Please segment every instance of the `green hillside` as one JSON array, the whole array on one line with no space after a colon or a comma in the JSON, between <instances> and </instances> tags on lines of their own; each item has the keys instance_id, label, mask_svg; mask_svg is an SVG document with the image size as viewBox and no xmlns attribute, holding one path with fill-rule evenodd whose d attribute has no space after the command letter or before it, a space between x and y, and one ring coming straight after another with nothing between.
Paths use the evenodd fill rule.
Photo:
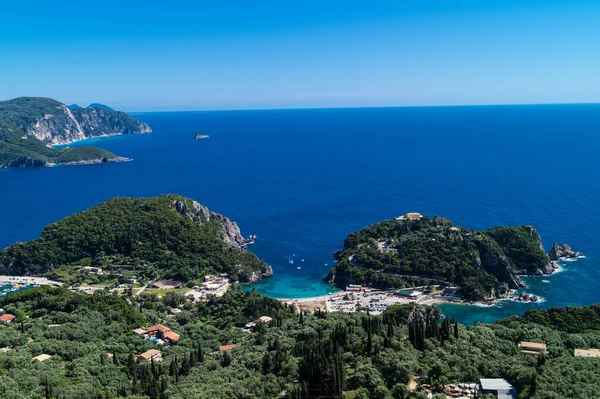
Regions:
<instances>
[{"instance_id":1,"label":"green hillside","mask_svg":"<svg viewBox=\"0 0 600 399\"><path fill-rule=\"evenodd\" d=\"M254 272L259 272L267 267L256 256L238 247L243 240L236 225L224 217L213 213L201 205L189 199L174 194L143 199L115 198L77 214L65 218L46 227L39 238L28 242L15 244L0 252L0 272L16 275L47 273L57 269L68 271L91 265L107 268L124 265L136 271L137 275L148 278L169 277L186 281L201 278L204 274L225 272L230 274L234 280L249 281Z\"/></svg>"},{"instance_id":2,"label":"green hillside","mask_svg":"<svg viewBox=\"0 0 600 399\"><path fill-rule=\"evenodd\" d=\"M597 347L600 340L600 329L581 334L566 334L551 324L545 326L517 318L487 325L465 326L440 317L435 309L414 305L395 305L380 315L333 313L297 314L292 307L254 292L231 291L220 298L212 298L207 302L187 302L181 294L126 296L120 297L99 292L93 295L74 293L65 289L44 287L27 290L0 299L0 308L17 316L16 321L0 328L0 372L0 397L14 399L46 398L75 399L120 398L143 399L317 399L387 399L428 398L428 391L409 392L410 386L436 390L441 384L476 383L481 378L503 378L514 386L520 399L567 399L598 398L599 359L573 357L573 348ZM133 329L161 323L181 336L175 343L160 345L135 333ZM520 353L518 346L519 341L532 341L547 344L548 352L544 357ZM136 363L136 356L148 350L160 350L163 361ZM270 325L257 325L250 334L241 330L247 324L262 316L272 317ZM52 356L43 362L31 359L42 354ZM219 351L221 345L236 344L230 351ZM182 311L173 317L168 310L178 306ZM433 393L433 399L445 399L439 390ZM589 313L585 306L577 312Z\"/></svg>"}]
</instances>

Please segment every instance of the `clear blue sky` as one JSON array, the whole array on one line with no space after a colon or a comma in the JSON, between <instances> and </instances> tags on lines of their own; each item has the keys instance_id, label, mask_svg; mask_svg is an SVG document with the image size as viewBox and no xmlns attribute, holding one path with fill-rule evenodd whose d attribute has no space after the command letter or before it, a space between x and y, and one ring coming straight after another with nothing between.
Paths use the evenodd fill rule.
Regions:
<instances>
[{"instance_id":1,"label":"clear blue sky","mask_svg":"<svg viewBox=\"0 0 600 399\"><path fill-rule=\"evenodd\" d=\"M45 96L83 105L98 101L127 111L315 107L590 102L600 102L600 1L456 0L401 0L195 1L108 0L96 1L20 1L3 2L0 12L0 99L5 99L26 95Z\"/></svg>"}]
</instances>

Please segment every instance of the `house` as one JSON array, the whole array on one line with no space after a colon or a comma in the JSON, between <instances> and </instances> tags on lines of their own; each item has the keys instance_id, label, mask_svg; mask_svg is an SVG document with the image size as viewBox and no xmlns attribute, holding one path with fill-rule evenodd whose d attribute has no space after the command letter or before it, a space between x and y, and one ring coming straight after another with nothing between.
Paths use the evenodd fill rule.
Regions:
<instances>
[{"instance_id":1,"label":"house","mask_svg":"<svg viewBox=\"0 0 600 399\"><path fill-rule=\"evenodd\" d=\"M137 362L142 362L161 361L162 359L162 354L159 350L153 349L152 349L140 354L137 358Z\"/></svg>"},{"instance_id":2,"label":"house","mask_svg":"<svg viewBox=\"0 0 600 399\"><path fill-rule=\"evenodd\" d=\"M158 337L160 338L163 334L171 331L172 330L168 327L161 324L157 324L149 327L146 329L146 333L148 336L148 338L153 338Z\"/></svg>"},{"instance_id":3,"label":"house","mask_svg":"<svg viewBox=\"0 0 600 399\"><path fill-rule=\"evenodd\" d=\"M102 268L95 267L89 266L84 266L79 270L95 274L99 274L98 275L103 273Z\"/></svg>"},{"instance_id":4,"label":"house","mask_svg":"<svg viewBox=\"0 0 600 399\"><path fill-rule=\"evenodd\" d=\"M600 349L587 349L589 350L583 349L575 349L574 354L575 357L583 357L600 358Z\"/></svg>"},{"instance_id":5,"label":"house","mask_svg":"<svg viewBox=\"0 0 600 399\"><path fill-rule=\"evenodd\" d=\"M519 349L520 347L522 353L532 354L537 355L546 353L546 344L542 343L528 342L524 341L519 343Z\"/></svg>"},{"instance_id":6,"label":"house","mask_svg":"<svg viewBox=\"0 0 600 399\"><path fill-rule=\"evenodd\" d=\"M513 386L504 379L495 378L493 379L480 379L480 385L484 395L489 394L496 395L498 399L516 399L516 392Z\"/></svg>"},{"instance_id":7,"label":"house","mask_svg":"<svg viewBox=\"0 0 600 399\"><path fill-rule=\"evenodd\" d=\"M35 357L31 360L33 361L38 360L36 361L43 362L51 358L51 356L47 354L42 354L40 355Z\"/></svg>"},{"instance_id":8,"label":"house","mask_svg":"<svg viewBox=\"0 0 600 399\"><path fill-rule=\"evenodd\" d=\"M269 324L271 323L273 319L271 317L265 316L263 316L259 318L259 322L264 325Z\"/></svg>"},{"instance_id":9,"label":"house","mask_svg":"<svg viewBox=\"0 0 600 399\"><path fill-rule=\"evenodd\" d=\"M144 337L146 339L159 339L161 338L172 342L179 341L180 335L175 333L168 327L164 325L160 324L156 324L147 328L138 328L133 330L133 332Z\"/></svg>"},{"instance_id":10,"label":"house","mask_svg":"<svg viewBox=\"0 0 600 399\"><path fill-rule=\"evenodd\" d=\"M396 220L418 220L422 218L424 216L419 213L413 212L408 212L396 218Z\"/></svg>"},{"instance_id":11,"label":"house","mask_svg":"<svg viewBox=\"0 0 600 399\"><path fill-rule=\"evenodd\" d=\"M6 353L12 351L12 348L8 347L2 347L4 348L0 348L0 352Z\"/></svg>"},{"instance_id":12,"label":"house","mask_svg":"<svg viewBox=\"0 0 600 399\"><path fill-rule=\"evenodd\" d=\"M228 345L224 345L219 347L219 351L228 351L233 349L238 345L234 344L230 344Z\"/></svg>"},{"instance_id":13,"label":"house","mask_svg":"<svg viewBox=\"0 0 600 399\"><path fill-rule=\"evenodd\" d=\"M169 342L175 342L179 340L180 336L179 334L172 332L174 331L169 331L164 333L163 334L163 339L167 340Z\"/></svg>"},{"instance_id":14,"label":"house","mask_svg":"<svg viewBox=\"0 0 600 399\"><path fill-rule=\"evenodd\" d=\"M132 331L137 334L145 337L146 339L147 331L147 330L143 328L137 328Z\"/></svg>"},{"instance_id":15,"label":"house","mask_svg":"<svg viewBox=\"0 0 600 399\"><path fill-rule=\"evenodd\" d=\"M0 323L3 324L7 324L13 321L15 321L16 317L17 316L10 314L6 313L0 316Z\"/></svg>"}]
</instances>

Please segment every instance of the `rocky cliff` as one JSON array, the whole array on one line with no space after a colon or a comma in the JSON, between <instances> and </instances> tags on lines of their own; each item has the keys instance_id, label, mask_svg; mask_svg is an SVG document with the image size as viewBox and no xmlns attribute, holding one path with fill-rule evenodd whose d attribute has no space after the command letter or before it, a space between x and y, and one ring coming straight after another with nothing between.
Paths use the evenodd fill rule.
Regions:
<instances>
[{"instance_id":1,"label":"rocky cliff","mask_svg":"<svg viewBox=\"0 0 600 399\"><path fill-rule=\"evenodd\" d=\"M152 131L147 124L135 120L126 114L121 112L111 111L100 108L91 108L71 110L65 104L57 104L54 112L38 116L33 124L25 127L27 134L49 145L67 144L89 138L126 134L148 133Z\"/></svg>"},{"instance_id":2,"label":"rocky cliff","mask_svg":"<svg viewBox=\"0 0 600 399\"><path fill-rule=\"evenodd\" d=\"M218 227L219 238L229 245L236 248L243 248L246 246L246 242L241 233L239 226L226 217L222 215L209 211L207 207L193 200L179 199L175 199L173 202L173 206L175 210L198 225L202 225L209 222L214 221Z\"/></svg>"},{"instance_id":3,"label":"rocky cliff","mask_svg":"<svg viewBox=\"0 0 600 399\"><path fill-rule=\"evenodd\" d=\"M66 162L60 160L64 150L52 149L52 145L66 144L90 138L114 135L146 133L151 132L151 128L146 124L136 120L124 113L97 107L72 109L55 100L44 98L24 97L8 101L0 102L0 167L28 167L43 166L54 163L76 163L78 161L92 161L88 158L71 158ZM107 152L101 158L111 159L116 156Z\"/></svg>"}]
</instances>

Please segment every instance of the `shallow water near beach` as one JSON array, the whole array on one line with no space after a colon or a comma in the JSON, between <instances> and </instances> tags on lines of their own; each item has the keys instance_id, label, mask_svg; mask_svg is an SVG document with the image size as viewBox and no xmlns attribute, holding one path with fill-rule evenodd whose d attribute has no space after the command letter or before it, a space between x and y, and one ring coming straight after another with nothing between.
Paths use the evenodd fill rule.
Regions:
<instances>
[{"instance_id":1,"label":"shallow water near beach","mask_svg":"<svg viewBox=\"0 0 600 399\"><path fill-rule=\"evenodd\" d=\"M322 295L334 290L322 280L333 263L332 252L341 248L347 234L366 225L410 211L450 218L457 225L477 229L503 225L533 224L540 232L548 250L554 241L567 243L587 256L574 262L563 262L563 272L540 278L527 278L528 292L546 299L538 304L501 302L491 307L441 305L442 309L462 322L489 321L537 308L567 305L584 305L600 302L600 241L600 159L600 105L554 105L544 106L454 107L145 113L134 116L152 125L155 133L132 136L110 137L74 145L94 144L135 160L127 163L0 171L0 247L37 237L45 225L118 195L142 197L176 192L195 199L238 222L244 235L256 234L259 240L249 249L274 267L275 275L250 287L273 297L294 298ZM192 140L196 132L211 135L209 140Z\"/></svg>"}]
</instances>

